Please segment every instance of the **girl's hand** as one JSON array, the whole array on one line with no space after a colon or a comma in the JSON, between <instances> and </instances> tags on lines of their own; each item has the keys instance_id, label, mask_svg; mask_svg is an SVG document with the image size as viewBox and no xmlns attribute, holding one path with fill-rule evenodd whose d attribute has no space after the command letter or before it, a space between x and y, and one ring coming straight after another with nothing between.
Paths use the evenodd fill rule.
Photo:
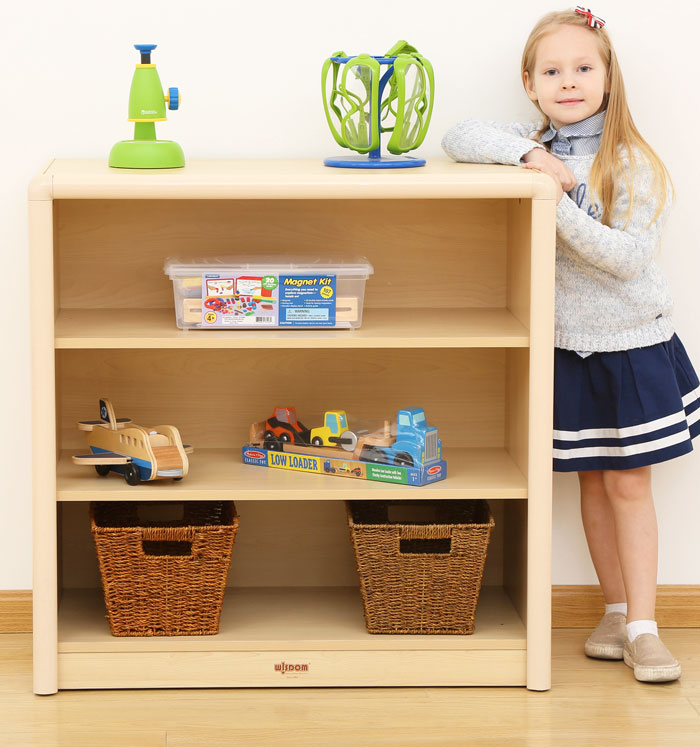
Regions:
<instances>
[{"instance_id":1,"label":"girl's hand","mask_svg":"<svg viewBox=\"0 0 700 747\"><path fill-rule=\"evenodd\" d=\"M559 203L563 195L563 189L558 176L548 165L541 165L533 163L525 163L523 168L539 171L550 176L554 182L556 190L556 203Z\"/></svg>"},{"instance_id":2,"label":"girl's hand","mask_svg":"<svg viewBox=\"0 0 700 747\"><path fill-rule=\"evenodd\" d=\"M577 182L576 178L568 167L558 158L545 150L541 148L535 148L523 156L525 163L525 167L536 167L540 170L550 174L556 178L564 191L568 192L576 186Z\"/></svg>"}]
</instances>

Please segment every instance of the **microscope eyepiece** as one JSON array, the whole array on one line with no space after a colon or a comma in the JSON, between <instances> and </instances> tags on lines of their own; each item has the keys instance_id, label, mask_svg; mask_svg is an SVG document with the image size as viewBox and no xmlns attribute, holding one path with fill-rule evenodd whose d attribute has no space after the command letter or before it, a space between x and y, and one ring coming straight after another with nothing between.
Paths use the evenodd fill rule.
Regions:
<instances>
[{"instance_id":1,"label":"microscope eyepiece","mask_svg":"<svg viewBox=\"0 0 700 747\"><path fill-rule=\"evenodd\" d=\"M135 44L134 47L140 52L141 56L141 64L151 64L151 60L150 56L152 51L158 46L154 44Z\"/></svg>"}]
</instances>

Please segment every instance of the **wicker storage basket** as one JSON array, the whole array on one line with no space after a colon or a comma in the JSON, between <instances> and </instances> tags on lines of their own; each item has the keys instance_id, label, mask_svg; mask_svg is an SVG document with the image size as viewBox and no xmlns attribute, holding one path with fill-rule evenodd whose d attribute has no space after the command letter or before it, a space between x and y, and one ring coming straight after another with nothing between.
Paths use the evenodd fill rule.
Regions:
<instances>
[{"instance_id":1,"label":"wicker storage basket","mask_svg":"<svg viewBox=\"0 0 700 747\"><path fill-rule=\"evenodd\" d=\"M367 501L347 502L348 522L358 570L367 628L370 633L397 634L471 634L474 630L474 621L487 549L494 521L487 503L481 500L434 501Z\"/></svg>"},{"instance_id":2,"label":"wicker storage basket","mask_svg":"<svg viewBox=\"0 0 700 747\"><path fill-rule=\"evenodd\" d=\"M157 511L179 510L183 517L176 519L141 520L140 514L154 509L154 504L140 504L136 502L99 502L90 504L90 519L97 552L111 633L116 636L149 636L208 635L217 633L232 549L239 521L233 502L158 502Z\"/></svg>"}]
</instances>

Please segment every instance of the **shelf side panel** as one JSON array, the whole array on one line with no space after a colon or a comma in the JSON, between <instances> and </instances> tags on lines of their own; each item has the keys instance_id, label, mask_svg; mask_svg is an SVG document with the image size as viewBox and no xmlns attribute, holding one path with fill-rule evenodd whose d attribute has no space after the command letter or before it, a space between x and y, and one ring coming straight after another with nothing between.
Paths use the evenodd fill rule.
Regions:
<instances>
[{"instance_id":1,"label":"shelf side panel","mask_svg":"<svg viewBox=\"0 0 700 747\"><path fill-rule=\"evenodd\" d=\"M529 435L530 410L529 403L530 394L529 377L529 348L507 349L506 354L505 387L505 445L506 449L522 473L527 477L528 473Z\"/></svg>"},{"instance_id":2,"label":"shelf side panel","mask_svg":"<svg viewBox=\"0 0 700 747\"><path fill-rule=\"evenodd\" d=\"M531 249L532 209L532 201L525 199L516 199L507 201L507 279L506 306L516 318L528 329L530 324Z\"/></svg>"},{"instance_id":3,"label":"shelf side panel","mask_svg":"<svg viewBox=\"0 0 700 747\"><path fill-rule=\"evenodd\" d=\"M53 220L53 203L47 200L29 202L29 239L32 300L31 306L32 350L32 484L33 506L33 595L34 691L38 694L56 693L57 685L57 577L56 478L57 444L55 422L56 412L54 330L54 283L52 269L54 263Z\"/></svg>"},{"instance_id":4,"label":"shelf side panel","mask_svg":"<svg viewBox=\"0 0 700 747\"><path fill-rule=\"evenodd\" d=\"M556 227L556 205L554 200L532 200L531 244L532 248L530 329L531 333L529 386L530 415L528 469L528 603L527 618L528 640L528 685L529 689L544 690L551 686L551 562L552 497L553 389L555 253Z\"/></svg>"},{"instance_id":5,"label":"shelf side panel","mask_svg":"<svg viewBox=\"0 0 700 747\"><path fill-rule=\"evenodd\" d=\"M528 557L527 533L528 529L528 506L526 501L510 501L504 502L503 529L503 587L511 602L523 621L527 621L528 597L527 577Z\"/></svg>"}]
</instances>

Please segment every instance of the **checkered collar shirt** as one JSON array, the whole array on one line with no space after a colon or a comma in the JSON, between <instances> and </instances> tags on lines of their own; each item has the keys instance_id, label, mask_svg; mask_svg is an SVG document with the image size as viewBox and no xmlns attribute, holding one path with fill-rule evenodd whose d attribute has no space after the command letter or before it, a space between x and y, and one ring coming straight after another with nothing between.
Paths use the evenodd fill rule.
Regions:
<instances>
[{"instance_id":1,"label":"checkered collar shirt","mask_svg":"<svg viewBox=\"0 0 700 747\"><path fill-rule=\"evenodd\" d=\"M541 136L541 143L551 142L550 150L553 154L559 156L582 156L595 154L600 147L606 112L602 111L581 121L564 126L558 130L550 123L549 129Z\"/></svg>"}]
</instances>

